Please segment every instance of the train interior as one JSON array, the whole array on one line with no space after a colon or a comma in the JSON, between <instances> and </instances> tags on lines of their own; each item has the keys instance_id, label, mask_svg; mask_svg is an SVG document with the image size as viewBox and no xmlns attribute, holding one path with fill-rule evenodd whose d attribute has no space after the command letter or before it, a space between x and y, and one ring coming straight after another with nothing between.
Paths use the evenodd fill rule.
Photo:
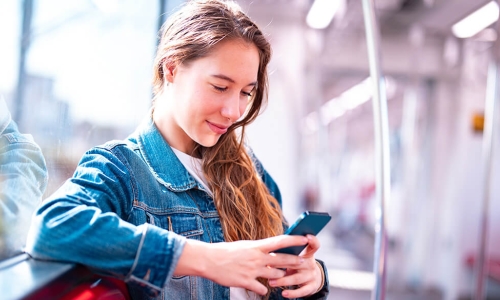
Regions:
<instances>
[{"instance_id":1,"label":"train interior","mask_svg":"<svg viewBox=\"0 0 500 300\"><path fill-rule=\"evenodd\" d=\"M305 210L329 212L333 220L318 235L322 245L316 256L324 261L328 269L331 290L329 299L439 299L454 300L477 299L500 299L500 192L499 123L498 112L500 53L498 34L499 5L497 1L482 0L236 0L238 4L261 28L271 43L273 54L269 70L269 94L266 109L247 129L247 141L280 188L285 218L291 223ZM0 2L0 96L4 98L21 132L31 134L42 149L47 164L49 176L45 199L70 177L83 153L90 148L110 140L126 138L147 114L151 105L151 75L160 24L184 1L180 0L141 1L123 0L9 0ZM81 266L33 261L20 251L0 261L0 294L11 295L6 299L128 299L123 283L110 278L102 278ZM386 134L380 146L380 129Z\"/></svg>"}]
</instances>

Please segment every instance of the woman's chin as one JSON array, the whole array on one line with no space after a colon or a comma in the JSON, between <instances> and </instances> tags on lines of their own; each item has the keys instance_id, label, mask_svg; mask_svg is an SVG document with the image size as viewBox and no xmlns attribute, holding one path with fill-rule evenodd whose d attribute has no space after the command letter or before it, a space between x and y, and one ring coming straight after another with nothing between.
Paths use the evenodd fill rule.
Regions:
<instances>
[{"instance_id":1,"label":"woman's chin","mask_svg":"<svg viewBox=\"0 0 500 300\"><path fill-rule=\"evenodd\" d=\"M214 146L218 141L220 137L220 135L216 137L213 137L201 139L198 141L196 142L199 144L204 147L209 148Z\"/></svg>"}]
</instances>

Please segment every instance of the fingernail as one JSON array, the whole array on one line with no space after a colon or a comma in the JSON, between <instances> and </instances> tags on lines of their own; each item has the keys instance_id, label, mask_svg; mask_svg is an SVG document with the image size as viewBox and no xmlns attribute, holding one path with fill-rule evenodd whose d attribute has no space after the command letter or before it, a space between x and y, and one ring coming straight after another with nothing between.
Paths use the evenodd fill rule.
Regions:
<instances>
[{"instance_id":1,"label":"fingernail","mask_svg":"<svg viewBox=\"0 0 500 300\"><path fill-rule=\"evenodd\" d=\"M302 257L299 258L299 263L302 264L304 262L304 258Z\"/></svg>"},{"instance_id":2,"label":"fingernail","mask_svg":"<svg viewBox=\"0 0 500 300\"><path fill-rule=\"evenodd\" d=\"M270 287L271 286L275 286L276 282L275 280L269 280Z\"/></svg>"},{"instance_id":3,"label":"fingernail","mask_svg":"<svg viewBox=\"0 0 500 300\"><path fill-rule=\"evenodd\" d=\"M286 297L289 295L288 291L283 291L282 294L285 298Z\"/></svg>"},{"instance_id":4,"label":"fingernail","mask_svg":"<svg viewBox=\"0 0 500 300\"><path fill-rule=\"evenodd\" d=\"M309 234L306 236L308 240L311 240L313 236Z\"/></svg>"}]
</instances>

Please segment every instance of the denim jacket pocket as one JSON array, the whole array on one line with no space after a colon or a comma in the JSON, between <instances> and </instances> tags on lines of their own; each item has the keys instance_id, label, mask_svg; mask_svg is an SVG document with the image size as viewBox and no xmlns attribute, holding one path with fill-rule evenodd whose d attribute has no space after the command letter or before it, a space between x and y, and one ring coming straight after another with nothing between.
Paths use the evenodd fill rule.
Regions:
<instances>
[{"instance_id":1,"label":"denim jacket pocket","mask_svg":"<svg viewBox=\"0 0 500 300\"><path fill-rule=\"evenodd\" d=\"M151 224L158 226L159 225L152 223L161 220L160 227L176 233L190 239L200 239L204 232L202 224L202 219L200 215L193 213L181 212L171 213L159 216L146 211L147 219L151 220ZM187 276L172 276L173 281L170 284L172 289L183 287L191 286L191 279Z\"/></svg>"},{"instance_id":2,"label":"denim jacket pocket","mask_svg":"<svg viewBox=\"0 0 500 300\"><path fill-rule=\"evenodd\" d=\"M182 211L161 213L145 210L146 218L146 222L183 236L187 238L196 239L200 239L203 234L202 217L199 215L193 212ZM189 276L172 276L176 281ZM189 279L186 278L185 283L189 283ZM178 281L176 285L181 284Z\"/></svg>"},{"instance_id":3,"label":"denim jacket pocket","mask_svg":"<svg viewBox=\"0 0 500 300\"><path fill-rule=\"evenodd\" d=\"M172 213L171 212L165 213L161 213L145 210L146 222L156 226L167 230L183 236L189 238L199 239L199 236L203 235L204 232L202 222L202 217L196 213L190 212L181 212L183 211Z\"/></svg>"}]
</instances>

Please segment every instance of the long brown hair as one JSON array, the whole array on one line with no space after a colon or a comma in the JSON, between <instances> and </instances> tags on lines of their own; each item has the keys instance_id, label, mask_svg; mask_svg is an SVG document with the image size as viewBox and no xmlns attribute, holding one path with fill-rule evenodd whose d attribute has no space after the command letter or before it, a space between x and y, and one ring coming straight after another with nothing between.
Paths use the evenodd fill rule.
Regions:
<instances>
[{"instance_id":1,"label":"long brown hair","mask_svg":"<svg viewBox=\"0 0 500 300\"><path fill-rule=\"evenodd\" d=\"M277 200L272 196L256 171L255 165L247 153L244 144L245 126L255 120L267 99L267 68L271 55L270 45L258 27L243 13L238 5L231 1L209 0L188 1L181 9L171 16L163 26L161 39L154 65L154 91L155 97L160 94L165 84L164 69L192 61L207 55L215 45L223 40L242 40L255 45L259 52L260 60L256 87L243 118L232 125L213 147L204 147L198 144L195 147L194 153L201 156L203 172L214 195L214 200L221 220L225 241L252 240L283 234L283 216Z\"/></svg>"}]
</instances>

